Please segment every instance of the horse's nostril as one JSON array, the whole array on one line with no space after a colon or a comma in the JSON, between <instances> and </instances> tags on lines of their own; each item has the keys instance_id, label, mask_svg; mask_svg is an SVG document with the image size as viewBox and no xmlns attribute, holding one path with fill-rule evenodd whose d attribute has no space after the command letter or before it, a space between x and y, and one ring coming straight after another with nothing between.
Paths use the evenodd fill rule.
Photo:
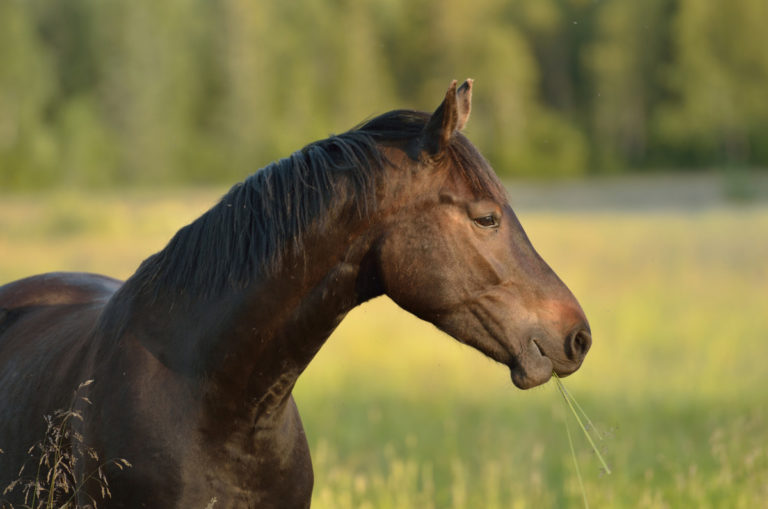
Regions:
<instances>
[{"instance_id":1,"label":"horse's nostril","mask_svg":"<svg viewBox=\"0 0 768 509\"><path fill-rule=\"evenodd\" d=\"M566 353L569 358L574 361L582 361L586 355L591 346L592 341L590 332L588 330L579 328L573 331L568 337L566 343Z\"/></svg>"}]
</instances>

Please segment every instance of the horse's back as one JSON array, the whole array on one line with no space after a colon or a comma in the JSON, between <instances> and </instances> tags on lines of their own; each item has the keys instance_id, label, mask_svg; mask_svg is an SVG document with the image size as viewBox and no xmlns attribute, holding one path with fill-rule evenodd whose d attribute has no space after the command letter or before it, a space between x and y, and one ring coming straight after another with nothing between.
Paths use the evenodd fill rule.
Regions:
<instances>
[{"instance_id":1,"label":"horse's back","mask_svg":"<svg viewBox=\"0 0 768 509\"><path fill-rule=\"evenodd\" d=\"M106 302L122 283L117 280L101 275L82 273L57 272L38 275L8 283L0 287L0 351L2 350L3 336L22 317L34 315L43 315L47 312L74 306Z\"/></svg>"},{"instance_id":2,"label":"horse's back","mask_svg":"<svg viewBox=\"0 0 768 509\"><path fill-rule=\"evenodd\" d=\"M76 273L51 273L26 278L0 286L0 442L0 446L5 452L0 463L0 482L10 473L3 466L18 470L22 452L38 439L45 428L43 416L69 405L75 388L88 377L85 361L97 322L104 306L111 296L122 285L119 281L99 275Z\"/></svg>"},{"instance_id":3,"label":"horse's back","mask_svg":"<svg viewBox=\"0 0 768 509\"><path fill-rule=\"evenodd\" d=\"M56 350L58 341L77 340L92 331L95 321L104 305L121 285L120 281L100 275L81 273L48 273L19 280L0 286L0 385L7 368L6 364L15 357L28 355L32 351L44 356L46 352ZM29 358L30 362L39 360Z\"/></svg>"},{"instance_id":4,"label":"horse's back","mask_svg":"<svg viewBox=\"0 0 768 509\"><path fill-rule=\"evenodd\" d=\"M46 306L80 304L108 298L119 288L122 283L114 279L96 274L82 273L57 272L38 275L11 282L0 287L0 309L8 310L41 306Z\"/></svg>"}]
</instances>

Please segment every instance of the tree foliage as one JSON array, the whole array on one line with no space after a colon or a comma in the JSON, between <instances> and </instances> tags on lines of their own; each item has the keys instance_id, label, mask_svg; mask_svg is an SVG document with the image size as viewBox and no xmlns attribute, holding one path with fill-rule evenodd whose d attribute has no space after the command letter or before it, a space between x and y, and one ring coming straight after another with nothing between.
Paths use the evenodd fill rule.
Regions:
<instances>
[{"instance_id":1,"label":"tree foliage","mask_svg":"<svg viewBox=\"0 0 768 509\"><path fill-rule=\"evenodd\" d=\"M475 77L477 90L469 133L501 174L555 176L664 167L698 167L716 164L768 166L768 32L761 27L768 16L765 0L736 0L727 4L694 0L513 0L425 0L417 2L378 0L217 1L183 0L0 0L0 189L66 185L99 185L233 181L313 140L346 129L375 114L397 107L433 109L451 78Z\"/></svg>"}]
</instances>

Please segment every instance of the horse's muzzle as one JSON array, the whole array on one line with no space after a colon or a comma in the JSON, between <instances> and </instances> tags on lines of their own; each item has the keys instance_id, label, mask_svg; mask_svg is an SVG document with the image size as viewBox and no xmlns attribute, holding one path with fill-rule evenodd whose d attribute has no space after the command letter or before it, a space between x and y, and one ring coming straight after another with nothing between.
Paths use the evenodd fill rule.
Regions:
<instances>
[{"instance_id":1,"label":"horse's muzzle","mask_svg":"<svg viewBox=\"0 0 768 509\"><path fill-rule=\"evenodd\" d=\"M570 360L575 363L581 364L592 344L592 338L589 328L581 327L577 327L567 336L564 347L566 357Z\"/></svg>"},{"instance_id":2,"label":"horse's muzzle","mask_svg":"<svg viewBox=\"0 0 768 509\"><path fill-rule=\"evenodd\" d=\"M592 340L588 326L580 325L567 334L561 342L541 337L531 337L521 352L509 363L512 381L518 388L527 389L546 383L551 377L554 371L559 377L564 377L576 371L581 365L591 346Z\"/></svg>"}]
</instances>

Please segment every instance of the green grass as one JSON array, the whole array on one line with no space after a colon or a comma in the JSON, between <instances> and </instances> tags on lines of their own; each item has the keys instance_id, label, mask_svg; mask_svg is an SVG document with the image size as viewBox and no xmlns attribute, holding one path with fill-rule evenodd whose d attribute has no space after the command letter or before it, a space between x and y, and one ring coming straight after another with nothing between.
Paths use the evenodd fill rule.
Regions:
<instances>
[{"instance_id":1,"label":"green grass","mask_svg":"<svg viewBox=\"0 0 768 509\"><path fill-rule=\"evenodd\" d=\"M759 507L768 499L768 369L768 206L715 206L692 211L634 212L630 211L518 212L535 246L579 298L591 322L594 344L581 370L564 381L597 426L609 433L599 446L613 473L605 477L589 444L575 432L572 437L590 507L702 508ZM583 507L582 496L563 424L566 410L553 383L526 392L513 388L507 370L396 308L388 299L378 299L352 312L302 376L295 392L313 453L316 478L313 508ZM89 270L126 278L145 257L162 247L175 230L198 215L211 204L219 192L198 192L167 197L142 192L91 200L81 195L0 197L0 282L48 270Z\"/></svg>"}]
</instances>

